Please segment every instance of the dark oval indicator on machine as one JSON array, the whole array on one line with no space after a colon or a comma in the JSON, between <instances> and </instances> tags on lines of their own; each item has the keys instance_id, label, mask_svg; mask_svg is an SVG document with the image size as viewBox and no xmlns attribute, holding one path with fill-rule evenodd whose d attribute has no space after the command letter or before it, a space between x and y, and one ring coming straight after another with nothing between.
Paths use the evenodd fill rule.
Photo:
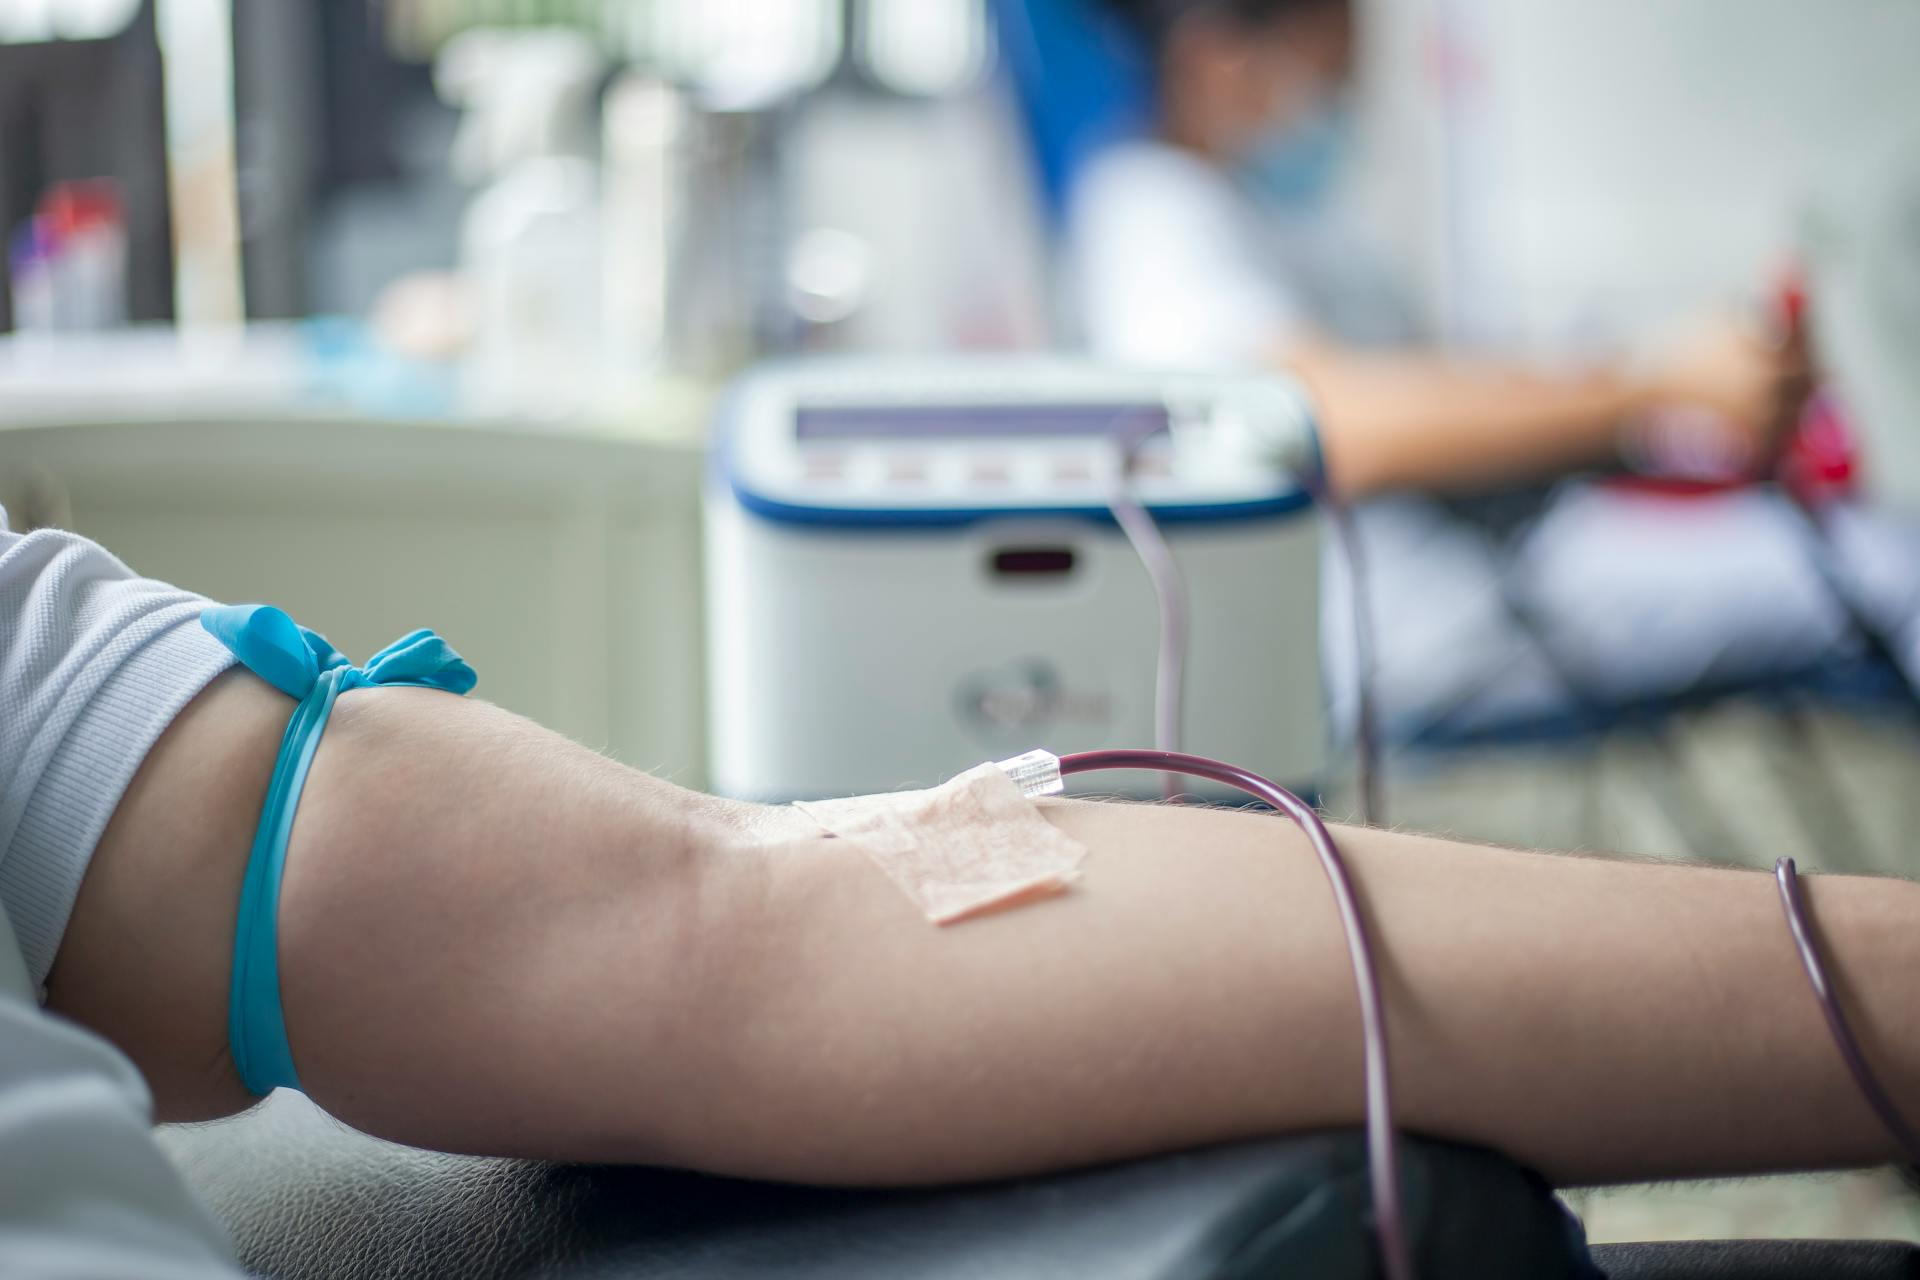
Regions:
<instances>
[{"instance_id":1,"label":"dark oval indicator on machine","mask_svg":"<svg viewBox=\"0 0 1920 1280\"><path fill-rule=\"evenodd\" d=\"M1057 576L1070 573L1076 565L1076 555L1070 547L1020 547L1000 549L992 554L991 563L994 575L1012 577Z\"/></svg>"}]
</instances>

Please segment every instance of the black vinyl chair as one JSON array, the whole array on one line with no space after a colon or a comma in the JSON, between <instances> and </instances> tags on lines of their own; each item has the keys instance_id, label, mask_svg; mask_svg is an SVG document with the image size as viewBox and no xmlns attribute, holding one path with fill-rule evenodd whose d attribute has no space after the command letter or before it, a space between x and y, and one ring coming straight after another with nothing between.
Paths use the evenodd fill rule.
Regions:
<instances>
[{"instance_id":1,"label":"black vinyl chair","mask_svg":"<svg viewBox=\"0 0 1920 1280\"><path fill-rule=\"evenodd\" d=\"M910 1192L822 1190L638 1168L562 1166L428 1153L384 1143L348 1130L297 1097L281 1095L247 1116L220 1124L164 1129L162 1139L201 1195L228 1224L247 1268L275 1280L505 1280L523 1277L584 1280L926 1277L930 1280L1262 1280L1269 1277L1369 1280L1379 1274L1370 1230L1364 1147L1359 1131L1338 1131L1226 1146L1042 1178ZM1405 1146L1408 1213L1423 1280L1887 1280L1920 1275L1920 1250L1904 1244L1840 1242L1710 1242L1586 1247L1578 1225L1537 1177L1491 1152L1410 1137Z\"/></svg>"}]
</instances>

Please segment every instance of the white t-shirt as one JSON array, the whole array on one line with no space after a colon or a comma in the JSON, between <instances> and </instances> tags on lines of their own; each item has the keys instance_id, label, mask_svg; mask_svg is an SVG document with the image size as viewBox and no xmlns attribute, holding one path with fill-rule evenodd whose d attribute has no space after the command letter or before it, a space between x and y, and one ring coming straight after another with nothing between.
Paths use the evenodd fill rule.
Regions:
<instances>
[{"instance_id":1,"label":"white t-shirt","mask_svg":"<svg viewBox=\"0 0 1920 1280\"><path fill-rule=\"evenodd\" d=\"M227 1280L238 1275L224 1232L192 1195L151 1134L151 1096L131 1062L103 1040L36 1008L31 983L4 914L0 912L0 1275L12 1280L68 1280L75 1277L139 1276L146 1280Z\"/></svg>"},{"instance_id":2,"label":"white t-shirt","mask_svg":"<svg viewBox=\"0 0 1920 1280\"><path fill-rule=\"evenodd\" d=\"M142 578L96 545L60 531L12 534L0 508L0 1264L8 1280L134 1275L153 1280L205 1280L238 1276L222 1230L192 1196L151 1135L151 1096L132 1063L105 1041L38 1008L36 1004L94 846L139 763L178 710L232 660L197 624L200 598Z\"/></svg>"},{"instance_id":3,"label":"white t-shirt","mask_svg":"<svg viewBox=\"0 0 1920 1280\"><path fill-rule=\"evenodd\" d=\"M1206 369L1242 369L1267 364L1284 343L1316 334L1367 347L1403 343L1417 336L1408 299L1383 257L1354 220L1340 215L1336 204L1326 214L1287 214L1260 205L1228 174L1194 153L1162 142L1142 140L1116 145L1094 159L1076 183L1066 214L1071 290L1085 343L1096 356L1125 364Z\"/></svg>"},{"instance_id":4,"label":"white t-shirt","mask_svg":"<svg viewBox=\"0 0 1920 1280\"><path fill-rule=\"evenodd\" d=\"M198 625L208 600L138 576L113 555L84 538L54 529L12 534L0 509L0 900L36 988L45 982L95 846L144 756L186 703L235 660L227 649Z\"/></svg>"}]
</instances>

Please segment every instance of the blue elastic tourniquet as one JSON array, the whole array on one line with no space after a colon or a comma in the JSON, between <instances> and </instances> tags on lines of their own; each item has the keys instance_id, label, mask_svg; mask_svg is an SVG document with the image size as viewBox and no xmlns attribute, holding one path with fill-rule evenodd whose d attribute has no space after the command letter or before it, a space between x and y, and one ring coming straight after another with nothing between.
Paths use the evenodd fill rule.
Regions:
<instances>
[{"instance_id":1,"label":"blue elastic tourniquet","mask_svg":"<svg viewBox=\"0 0 1920 1280\"><path fill-rule=\"evenodd\" d=\"M277 951L277 907L289 836L311 762L338 694L346 690L376 685L429 687L463 695L476 684L476 674L446 642L429 630L416 630L376 654L364 668L354 667L320 635L300 627L280 609L261 605L210 606L201 613L201 624L256 674L299 702L283 738L245 873L237 921L230 990L229 1037L232 1057L248 1090L262 1096L275 1087L300 1088L287 1038L281 1001Z\"/></svg>"}]
</instances>

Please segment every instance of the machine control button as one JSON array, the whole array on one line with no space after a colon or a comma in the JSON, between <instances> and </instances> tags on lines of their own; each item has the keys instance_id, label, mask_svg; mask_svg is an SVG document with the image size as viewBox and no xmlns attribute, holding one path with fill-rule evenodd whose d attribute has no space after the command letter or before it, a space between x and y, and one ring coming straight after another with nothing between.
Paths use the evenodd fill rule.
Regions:
<instances>
[{"instance_id":1,"label":"machine control button","mask_svg":"<svg viewBox=\"0 0 1920 1280\"><path fill-rule=\"evenodd\" d=\"M969 469L969 482L979 485L991 487L1004 487L1013 483L1013 470L1007 461L999 459L984 459L975 461Z\"/></svg>"},{"instance_id":2,"label":"machine control button","mask_svg":"<svg viewBox=\"0 0 1920 1280\"><path fill-rule=\"evenodd\" d=\"M929 482L930 472L928 464L924 459L908 456L896 456L888 459L885 474L887 482L908 485L923 485Z\"/></svg>"}]
</instances>

